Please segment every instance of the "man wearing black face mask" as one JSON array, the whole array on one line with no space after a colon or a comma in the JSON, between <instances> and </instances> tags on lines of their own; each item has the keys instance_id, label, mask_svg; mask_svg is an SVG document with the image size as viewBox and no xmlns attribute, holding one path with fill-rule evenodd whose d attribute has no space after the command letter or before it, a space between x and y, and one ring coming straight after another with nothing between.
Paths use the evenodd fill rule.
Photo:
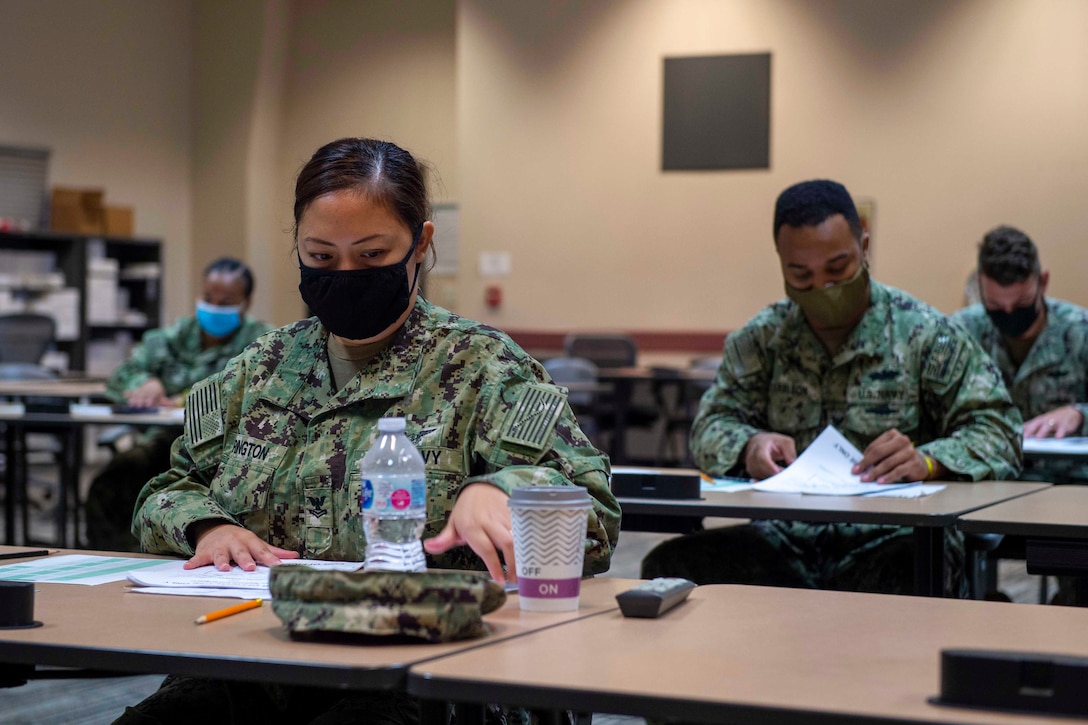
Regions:
<instances>
[{"instance_id":1,"label":"man wearing black face mask","mask_svg":"<svg viewBox=\"0 0 1088 725\"><path fill-rule=\"evenodd\" d=\"M980 343L997 364L1014 401L1024 417L1024 438L1087 436L1088 386L1088 310L1064 301L1045 298L1050 272L1042 269L1036 247L1027 235L1014 227L1000 226L987 233L979 247L978 262L978 280L981 303L966 308L953 315ZM1056 461L1026 468L1025 477L1058 482L1088 482L1088 471L1084 467Z\"/></svg>"}]
</instances>

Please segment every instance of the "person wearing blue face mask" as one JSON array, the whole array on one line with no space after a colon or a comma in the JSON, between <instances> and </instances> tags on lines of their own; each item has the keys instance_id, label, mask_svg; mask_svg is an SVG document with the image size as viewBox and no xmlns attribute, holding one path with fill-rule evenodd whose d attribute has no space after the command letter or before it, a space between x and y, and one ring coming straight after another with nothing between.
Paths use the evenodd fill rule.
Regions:
<instances>
[{"instance_id":1,"label":"person wearing blue face mask","mask_svg":"<svg viewBox=\"0 0 1088 725\"><path fill-rule=\"evenodd\" d=\"M222 369L229 360L272 327L247 315L254 284L252 271L238 259L224 257L211 262L204 270L201 296L196 302L194 315L182 317L170 326L147 332L125 362L115 370L107 383L107 395L116 403L135 408L177 407L183 404L185 395L191 386ZM138 445L115 456L92 482L86 504L88 542L93 548L120 551L137 550L137 542L129 532L133 505L142 486L152 477L168 469L170 445L176 436L176 430L157 428L145 435Z\"/></svg>"}]
</instances>

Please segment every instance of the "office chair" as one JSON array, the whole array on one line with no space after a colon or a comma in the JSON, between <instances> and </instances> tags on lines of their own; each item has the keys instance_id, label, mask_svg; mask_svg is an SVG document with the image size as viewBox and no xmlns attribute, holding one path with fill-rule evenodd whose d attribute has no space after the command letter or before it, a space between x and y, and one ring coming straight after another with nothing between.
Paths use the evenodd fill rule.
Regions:
<instances>
[{"instance_id":1,"label":"office chair","mask_svg":"<svg viewBox=\"0 0 1088 725\"><path fill-rule=\"evenodd\" d=\"M51 316L33 313L0 314L0 363L23 363L37 365L54 342L56 325L54 320Z\"/></svg>"},{"instance_id":2,"label":"office chair","mask_svg":"<svg viewBox=\"0 0 1088 725\"><path fill-rule=\"evenodd\" d=\"M598 367L588 359L573 357L557 357L546 360L542 363L554 382L563 385L574 383L596 383L598 379ZM573 390L568 395L568 402L572 408L588 409L592 406L595 396L595 391Z\"/></svg>"},{"instance_id":3,"label":"office chair","mask_svg":"<svg viewBox=\"0 0 1088 725\"><path fill-rule=\"evenodd\" d=\"M52 316L29 313L0 315L0 380L41 380L58 378L57 372L40 364L41 359L54 342L56 325ZM17 451L22 450L25 455L36 452L45 453L53 460L63 451L57 436L34 431L31 427L14 441L15 451L5 449L4 466L15 466L19 458ZM10 505L17 503L21 508L24 536L27 536L27 503L40 507L37 502L30 501L27 495L27 473L25 465L15 467L17 490ZM68 408L62 399L28 396L23 402L28 410L51 411ZM53 497L53 487L47 484L41 498L48 500Z\"/></svg>"},{"instance_id":4,"label":"office chair","mask_svg":"<svg viewBox=\"0 0 1088 725\"><path fill-rule=\"evenodd\" d=\"M567 357L575 357L587 359L600 368L632 367L636 365L638 352L636 343L630 336L619 334L601 334L571 333L564 338L564 351Z\"/></svg>"},{"instance_id":5,"label":"office chair","mask_svg":"<svg viewBox=\"0 0 1088 725\"><path fill-rule=\"evenodd\" d=\"M671 405L664 398L664 385L658 385L655 391L664 414L665 420L658 448L658 465L663 465L670 460L689 467L694 465L690 450L689 440L691 429L702 396L711 386L713 381L709 379L681 379L677 385L676 403ZM696 358L690 362L689 370L717 370L721 363L721 356ZM679 446L674 446L678 437L682 440ZM671 377L682 377L677 374Z\"/></svg>"},{"instance_id":6,"label":"office chair","mask_svg":"<svg viewBox=\"0 0 1088 725\"><path fill-rule=\"evenodd\" d=\"M625 405L625 433L633 429L654 430L661 417L661 411L651 395L644 395L649 401L640 399L639 393L645 391L645 380L637 383L633 379L619 378L613 380L615 393L598 395L596 407L597 427L603 432L615 433L618 406ZM564 340L564 351L567 356L587 359L597 366L599 378L606 379L606 369L633 367L637 365L638 351L636 343L630 336L621 334L571 333ZM630 463L626 450L621 450L617 444L619 439L614 436L610 446L610 455L614 464Z\"/></svg>"}]
</instances>

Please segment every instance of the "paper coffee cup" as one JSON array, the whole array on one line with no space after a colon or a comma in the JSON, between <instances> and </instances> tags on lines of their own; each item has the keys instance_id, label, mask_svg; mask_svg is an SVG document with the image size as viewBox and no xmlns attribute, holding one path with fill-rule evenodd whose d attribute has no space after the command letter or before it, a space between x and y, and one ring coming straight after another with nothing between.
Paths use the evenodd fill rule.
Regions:
<instances>
[{"instance_id":1,"label":"paper coffee cup","mask_svg":"<svg viewBox=\"0 0 1088 725\"><path fill-rule=\"evenodd\" d=\"M511 509L520 609L535 611L565 611L578 609L588 519L587 513L592 509L592 501L584 488L570 486L537 486L514 489L508 503Z\"/></svg>"}]
</instances>

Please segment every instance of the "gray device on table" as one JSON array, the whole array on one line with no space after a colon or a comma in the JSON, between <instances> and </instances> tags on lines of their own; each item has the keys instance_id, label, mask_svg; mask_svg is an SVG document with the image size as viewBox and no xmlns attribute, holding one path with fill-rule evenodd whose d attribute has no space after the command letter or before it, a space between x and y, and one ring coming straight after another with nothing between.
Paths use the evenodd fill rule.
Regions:
<instances>
[{"instance_id":1,"label":"gray device on table","mask_svg":"<svg viewBox=\"0 0 1088 725\"><path fill-rule=\"evenodd\" d=\"M659 577L643 583L615 596L624 617L653 618L658 617L685 600L696 585L692 581L681 578L669 578Z\"/></svg>"}]
</instances>

